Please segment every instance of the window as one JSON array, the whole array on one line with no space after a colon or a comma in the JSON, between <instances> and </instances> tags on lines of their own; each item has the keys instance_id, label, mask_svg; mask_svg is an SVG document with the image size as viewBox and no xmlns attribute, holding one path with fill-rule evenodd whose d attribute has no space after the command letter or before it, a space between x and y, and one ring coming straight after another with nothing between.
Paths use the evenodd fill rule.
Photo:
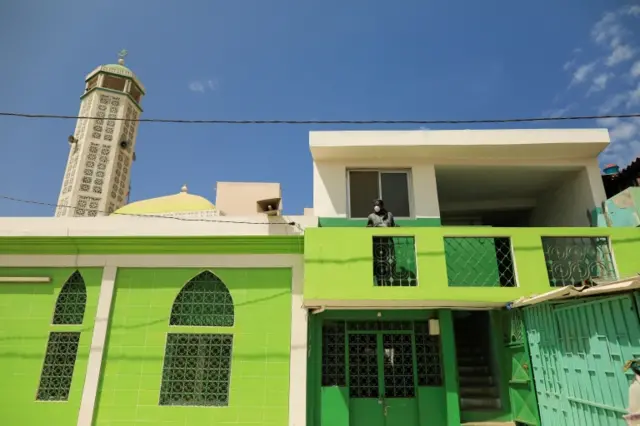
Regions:
<instances>
[{"instance_id":1,"label":"window","mask_svg":"<svg viewBox=\"0 0 640 426\"><path fill-rule=\"evenodd\" d=\"M417 286L417 265L415 245L415 238L411 236L373 236L373 282L374 286L407 286L412 287Z\"/></svg>"},{"instance_id":2,"label":"window","mask_svg":"<svg viewBox=\"0 0 640 426\"><path fill-rule=\"evenodd\" d=\"M202 327L233 327L235 318L233 301L227 286L215 275L209 271L204 271L188 282L182 289L174 301L169 322L170 326L181 326L181 333L169 333L167 338L160 394L160 405L198 406L228 406L229 396L233 339L233 335L207 332L203 332ZM198 327L198 333L184 333L184 327Z\"/></svg>"},{"instance_id":3,"label":"window","mask_svg":"<svg viewBox=\"0 0 640 426\"><path fill-rule=\"evenodd\" d=\"M140 90L135 83L132 82L130 86L129 92L133 99L138 103L140 103L141 97L141 92Z\"/></svg>"},{"instance_id":4,"label":"window","mask_svg":"<svg viewBox=\"0 0 640 426\"><path fill-rule=\"evenodd\" d=\"M379 198L384 200L386 209L390 211L396 217L411 217L410 207L409 186L409 173L405 171L352 170L348 172L349 190L349 205L350 217L355 218L365 218L371 213L373 200Z\"/></svg>"},{"instance_id":5,"label":"window","mask_svg":"<svg viewBox=\"0 0 640 426\"><path fill-rule=\"evenodd\" d=\"M81 334L78 327L82 325L87 301L87 294L84 279L77 269L64 284L57 298L52 319L52 327L57 329L64 328L64 332L54 330L50 333L36 398L39 401L68 401L78 348Z\"/></svg>"},{"instance_id":6,"label":"window","mask_svg":"<svg viewBox=\"0 0 640 426\"><path fill-rule=\"evenodd\" d=\"M86 90L87 92L97 86L98 77L100 77L97 75L93 77L87 82Z\"/></svg>"},{"instance_id":7,"label":"window","mask_svg":"<svg viewBox=\"0 0 640 426\"><path fill-rule=\"evenodd\" d=\"M126 82L124 78L117 77L110 75L104 75L103 83L103 87L109 89L120 91L124 91Z\"/></svg>"}]
</instances>

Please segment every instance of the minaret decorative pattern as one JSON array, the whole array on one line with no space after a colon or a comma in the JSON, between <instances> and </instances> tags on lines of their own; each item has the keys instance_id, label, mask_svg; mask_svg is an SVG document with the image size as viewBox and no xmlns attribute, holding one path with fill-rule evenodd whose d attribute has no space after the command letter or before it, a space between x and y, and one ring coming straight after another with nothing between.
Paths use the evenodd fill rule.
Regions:
<instances>
[{"instance_id":1,"label":"minaret decorative pattern","mask_svg":"<svg viewBox=\"0 0 640 426\"><path fill-rule=\"evenodd\" d=\"M133 73L123 65L126 51L121 51L118 64L99 66L87 76L85 92L81 99L80 117L92 117L78 119L74 134L70 141L70 150L56 212L57 217L89 217L104 216L109 214L126 204L138 127L138 119L142 110L139 103L144 93L144 88Z\"/></svg>"}]
</instances>

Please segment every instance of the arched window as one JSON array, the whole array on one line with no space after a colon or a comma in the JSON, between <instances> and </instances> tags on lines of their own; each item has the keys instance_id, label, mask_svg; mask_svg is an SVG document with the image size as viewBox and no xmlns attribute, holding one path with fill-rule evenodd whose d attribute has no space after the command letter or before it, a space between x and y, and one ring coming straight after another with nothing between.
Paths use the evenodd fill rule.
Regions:
<instances>
[{"instance_id":1,"label":"arched window","mask_svg":"<svg viewBox=\"0 0 640 426\"><path fill-rule=\"evenodd\" d=\"M84 314L86 308L87 294L84 280L80 272L76 270L63 285L56 301L52 322L52 331L50 332L36 399L40 401L68 401L81 333L75 329L82 325Z\"/></svg>"},{"instance_id":2,"label":"arched window","mask_svg":"<svg viewBox=\"0 0 640 426\"><path fill-rule=\"evenodd\" d=\"M204 271L195 277L186 284L175 299L172 309L170 320L170 326L191 326L232 327L234 323L234 307L231 295L225 284L210 271Z\"/></svg>"},{"instance_id":3,"label":"arched window","mask_svg":"<svg viewBox=\"0 0 640 426\"><path fill-rule=\"evenodd\" d=\"M87 300L86 286L83 277L77 269L66 282L62 288L57 300L55 307L52 324L57 325L61 325L82 324Z\"/></svg>"},{"instance_id":4,"label":"arched window","mask_svg":"<svg viewBox=\"0 0 640 426\"><path fill-rule=\"evenodd\" d=\"M229 402L229 394L233 338L232 334L198 330L197 333L185 332L175 333L170 331L167 336L160 396L160 405L204 406L227 406ZM188 282L178 294L173 304L169 323L170 327L176 326L187 327L232 327L235 321L233 300L227 287L216 275L209 271L204 271Z\"/></svg>"}]
</instances>

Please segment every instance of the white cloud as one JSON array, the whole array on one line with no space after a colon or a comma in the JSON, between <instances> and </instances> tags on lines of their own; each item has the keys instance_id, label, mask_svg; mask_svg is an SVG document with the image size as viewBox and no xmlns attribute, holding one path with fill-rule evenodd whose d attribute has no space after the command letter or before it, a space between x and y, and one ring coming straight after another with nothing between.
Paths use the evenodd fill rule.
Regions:
<instances>
[{"instance_id":1,"label":"white cloud","mask_svg":"<svg viewBox=\"0 0 640 426\"><path fill-rule=\"evenodd\" d=\"M196 92L204 93L205 89L204 85L199 81L194 81L190 83L189 84L189 90Z\"/></svg>"},{"instance_id":2,"label":"white cloud","mask_svg":"<svg viewBox=\"0 0 640 426\"><path fill-rule=\"evenodd\" d=\"M635 50L631 46L618 44L613 49L611 53L608 57L606 61L606 65L610 67L614 66L620 63L628 60L632 58L635 54Z\"/></svg>"},{"instance_id":3,"label":"white cloud","mask_svg":"<svg viewBox=\"0 0 640 426\"><path fill-rule=\"evenodd\" d=\"M607 114L616 109L626 102L629 97L627 93L620 93L615 95L608 98L598 109L601 114Z\"/></svg>"},{"instance_id":4,"label":"white cloud","mask_svg":"<svg viewBox=\"0 0 640 426\"><path fill-rule=\"evenodd\" d=\"M640 16L640 5L632 5L625 9L623 9L623 13L633 16Z\"/></svg>"},{"instance_id":5,"label":"white cloud","mask_svg":"<svg viewBox=\"0 0 640 426\"><path fill-rule=\"evenodd\" d=\"M565 116L568 112L574 108L575 106L576 105L572 104L565 107L544 111L542 115L546 117L552 118L556 118Z\"/></svg>"},{"instance_id":6,"label":"white cloud","mask_svg":"<svg viewBox=\"0 0 640 426\"><path fill-rule=\"evenodd\" d=\"M630 71L631 76L635 78L636 77L640 77L640 60L634 63Z\"/></svg>"},{"instance_id":7,"label":"white cloud","mask_svg":"<svg viewBox=\"0 0 640 426\"><path fill-rule=\"evenodd\" d=\"M611 139L617 142L626 140L634 138L640 130L636 124L632 122L626 121L620 121L610 129L610 135Z\"/></svg>"},{"instance_id":8,"label":"white cloud","mask_svg":"<svg viewBox=\"0 0 640 426\"><path fill-rule=\"evenodd\" d=\"M605 127L609 128L615 125L619 122L619 118L602 118L596 120L598 126Z\"/></svg>"},{"instance_id":9,"label":"white cloud","mask_svg":"<svg viewBox=\"0 0 640 426\"><path fill-rule=\"evenodd\" d=\"M627 96L627 105L626 103L627 108L630 108L637 105L640 105L640 83L638 83L637 87L629 92Z\"/></svg>"},{"instance_id":10,"label":"white cloud","mask_svg":"<svg viewBox=\"0 0 640 426\"><path fill-rule=\"evenodd\" d=\"M626 31L618 21L616 12L607 12L594 26L591 33L592 37L597 44L615 46L620 40L622 36L626 34Z\"/></svg>"},{"instance_id":11,"label":"white cloud","mask_svg":"<svg viewBox=\"0 0 640 426\"><path fill-rule=\"evenodd\" d=\"M218 89L218 80L214 79L209 80L195 80L189 83L188 87L191 91L200 93L204 93L208 90L210 91L214 91Z\"/></svg>"},{"instance_id":12,"label":"white cloud","mask_svg":"<svg viewBox=\"0 0 640 426\"><path fill-rule=\"evenodd\" d=\"M579 66L574 73L573 76L572 84L575 84L584 82L594 69L597 62L593 62L591 63Z\"/></svg>"},{"instance_id":13,"label":"white cloud","mask_svg":"<svg viewBox=\"0 0 640 426\"><path fill-rule=\"evenodd\" d=\"M605 89L608 81L615 76L611 73L602 73L597 76L593 79L592 84L588 92L588 94L601 91Z\"/></svg>"}]
</instances>

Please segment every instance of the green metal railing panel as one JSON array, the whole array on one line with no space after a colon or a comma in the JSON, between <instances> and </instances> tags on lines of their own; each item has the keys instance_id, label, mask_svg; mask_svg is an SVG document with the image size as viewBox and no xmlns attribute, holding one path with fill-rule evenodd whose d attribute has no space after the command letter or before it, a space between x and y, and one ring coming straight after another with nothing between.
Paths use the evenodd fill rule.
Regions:
<instances>
[{"instance_id":1,"label":"green metal railing panel","mask_svg":"<svg viewBox=\"0 0 640 426\"><path fill-rule=\"evenodd\" d=\"M593 278L604 279L616 279L616 273L608 238L604 237L542 237L542 241L550 286L559 287L573 285L577 286Z\"/></svg>"},{"instance_id":2,"label":"green metal railing panel","mask_svg":"<svg viewBox=\"0 0 640 426\"><path fill-rule=\"evenodd\" d=\"M497 237L444 237L445 256L448 281L448 285L452 287L512 287L516 285L510 239Z\"/></svg>"},{"instance_id":3,"label":"green metal railing panel","mask_svg":"<svg viewBox=\"0 0 640 426\"><path fill-rule=\"evenodd\" d=\"M389 286L412 287L417 286L417 267L415 243L415 238L411 236L373 236L373 278L374 286Z\"/></svg>"},{"instance_id":4,"label":"green metal railing panel","mask_svg":"<svg viewBox=\"0 0 640 426\"><path fill-rule=\"evenodd\" d=\"M549 304L525 309L525 315L534 375L543 426L564 424L568 426L599 425L625 425L622 415L626 414L628 405L628 387L632 376L623 372L624 363L640 354L640 325L633 295L627 295L553 305Z\"/></svg>"}]
</instances>

